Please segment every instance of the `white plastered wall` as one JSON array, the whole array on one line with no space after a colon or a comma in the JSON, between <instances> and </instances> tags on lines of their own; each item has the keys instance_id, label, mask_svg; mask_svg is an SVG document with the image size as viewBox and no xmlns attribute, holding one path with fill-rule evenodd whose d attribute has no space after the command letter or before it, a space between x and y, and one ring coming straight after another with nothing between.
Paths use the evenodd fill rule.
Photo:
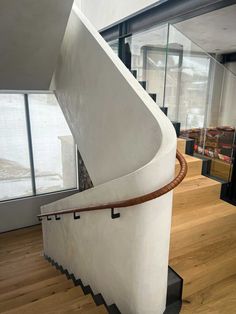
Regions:
<instances>
[{"instance_id":1,"label":"white plastered wall","mask_svg":"<svg viewBox=\"0 0 236 314\"><path fill-rule=\"evenodd\" d=\"M176 135L171 123L102 38L74 5L68 24L52 85L75 138L84 161L95 187L86 191L42 207L43 213L81 207L126 199L154 191L171 181L174 174L176 146ZM112 221L109 210L82 213L80 220L74 220L71 214L65 215L58 221L43 221L44 244L45 253L71 272L85 284L89 284L95 293L101 292L108 304L115 303L123 314L139 314L164 313L166 300L169 243L172 205L172 192L160 198L141 205L120 209L121 218Z\"/></svg>"},{"instance_id":2,"label":"white plastered wall","mask_svg":"<svg viewBox=\"0 0 236 314\"><path fill-rule=\"evenodd\" d=\"M94 26L99 30L100 30L131 15L137 12L153 5L158 4L161 0L134 0L130 1L120 0L115 2L111 0L75 0L76 4L79 6L82 11Z\"/></svg>"}]
</instances>

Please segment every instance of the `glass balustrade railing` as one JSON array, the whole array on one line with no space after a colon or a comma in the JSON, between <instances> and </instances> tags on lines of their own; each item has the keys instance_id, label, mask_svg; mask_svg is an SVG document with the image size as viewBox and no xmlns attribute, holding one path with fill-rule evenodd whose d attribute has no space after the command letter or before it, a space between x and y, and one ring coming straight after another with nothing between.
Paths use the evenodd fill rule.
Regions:
<instances>
[{"instance_id":1,"label":"glass balustrade railing","mask_svg":"<svg viewBox=\"0 0 236 314\"><path fill-rule=\"evenodd\" d=\"M181 123L181 137L185 137L194 139L194 150L196 155L204 157L211 160L210 175L225 181L230 181L233 161L233 155L235 140L236 114L236 107L234 103L236 92L236 76L228 69L199 47L188 38L180 32L173 26L169 26L169 30L168 47L177 46L182 59L179 66L175 66L174 58L169 52L167 55L165 104L168 108L168 114L171 120L176 120Z\"/></svg>"},{"instance_id":2,"label":"glass balustrade railing","mask_svg":"<svg viewBox=\"0 0 236 314\"><path fill-rule=\"evenodd\" d=\"M159 106L167 108L169 120L180 123L180 136L182 137L194 139L194 151L197 156L211 160L210 175L225 181L230 181L231 177L233 158L233 152L235 143L236 109L234 102L236 91L236 77L234 73L221 64L178 30L175 26L164 24L144 30L141 32L130 35L120 42L116 40L109 43L116 54L123 50L121 58Z\"/></svg>"}]
</instances>

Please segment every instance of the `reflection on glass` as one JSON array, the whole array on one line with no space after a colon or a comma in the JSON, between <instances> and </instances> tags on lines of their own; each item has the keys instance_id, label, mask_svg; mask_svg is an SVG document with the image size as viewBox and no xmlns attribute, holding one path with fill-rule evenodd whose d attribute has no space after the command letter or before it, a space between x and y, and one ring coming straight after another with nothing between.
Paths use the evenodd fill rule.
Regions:
<instances>
[{"instance_id":1,"label":"reflection on glass","mask_svg":"<svg viewBox=\"0 0 236 314\"><path fill-rule=\"evenodd\" d=\"M126 38L126 45L128 45L131 53L131 63L130 70L132 70L138 81L145 82L147 92L152 95L152 96L159 106L163 106L164 88L165 76L166 54L167 39L168 29L168 24L163 26L159 26L143 32L138 33L130 37Z\"/></svg>"},{"instance_id":2,"label":"reflection on glass","mask_svg":"<svg viewBox=\"0 0 236 314\"><path fill-rule=\"evenodd\" d=\"M57 101L53 94L29 94L29 103L31 126L33 149L36 184L36 190L37 194L41 193L45 193L67 189L76 187L76 171L75 146L73 138Z\"/></svg>"},{"instance_id":3,"label":"reflection on glass","mask_svg":"<svg viewBox=\"0 0 236 314\"><path fill-rule=\"evenodd\" d=\"M108 43L116 55L118 55L119 47L118 40L113 40L109 42Z\"/></svg>"},{"instance_id":4,"label":"reflection on glass","mask_svg":"<svg viewBox=\"0 0 236 314\"><path fill-rule=\"evenodd\" d=\"M211 160L211 165L210 174L226 181L230 180L232 164L233 151L235 143L236 109L234 102L236 94L236 78L234 74L228 70L181 33L174 27L170 25L169 34L168 53L166 75L166 83L165 104L168 108L168 116L173 121L177 121L181 123L181 136L194 139L195 146L194 147L196 155L203 155Z\"/></svg>"},{"instance_id":5,"label":"reflection on glass","mask_svg":"<svg viewBox=\"0 0 236 314\"><path fill-rule=\"evenodd\" d=\"M30 165L29 158L27 134L24 101L24 96L19 94L0 94L0 148L0 200L4 200L32 195L32 186Z\"/></svg>"},{"instance_id":6,"label":"reflection on glass","mask_svg":"<svg viewBox=\"0 0 236 314\"><path fill-rule=\"evenodd\" d=\"M208 86L210 63L210 57L201 50L198 46L193 43L176 29L172 26L169 27L169 36L167 69L166 90L165 104L168 108L168 115L171 120L180 122L182 130L183 129L199 127L203 128L208 99Z\"/></svg>"}]
</instances>

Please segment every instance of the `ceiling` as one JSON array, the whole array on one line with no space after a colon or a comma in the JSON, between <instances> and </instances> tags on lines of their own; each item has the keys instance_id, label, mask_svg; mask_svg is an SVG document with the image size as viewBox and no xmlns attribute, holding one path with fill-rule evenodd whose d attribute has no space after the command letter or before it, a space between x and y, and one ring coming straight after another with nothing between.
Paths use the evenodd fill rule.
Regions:
<instances>
[{"instance_id":1,"label":"ceiling","mask_svg":"<svg viewBox=\"0 0 236 314\"><path fill-rule=\"evenodd\" d=\"M72 5L73 0L10 0L1 0L0 5L0 90L48 90L56 62L57 57L67 22Z\"/></svg>"},{"instance_id":2,"label":"ceiling","mask_svg":"<svg viewBox=\"0 0 236 314\"><path fill-rule=\"evenodd\" d=\"M175 26L184 34L206 51L210 53L229 53L236 52L236 5L233 5L199 16L192 18L182 22L176 24Z\"/></svg>"}]
</instances>

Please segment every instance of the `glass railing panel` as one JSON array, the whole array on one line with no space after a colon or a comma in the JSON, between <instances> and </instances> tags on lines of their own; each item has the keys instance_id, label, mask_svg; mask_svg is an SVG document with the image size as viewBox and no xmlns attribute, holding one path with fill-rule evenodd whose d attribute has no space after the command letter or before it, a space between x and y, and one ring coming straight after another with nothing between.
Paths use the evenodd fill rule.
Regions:
<instances>
[{"instance_id":1,"label":"glass railing panel","mask_svg":"<svg viewBox=\"0 0 236 314\"><path fill-rule=\"evenodd\" d=\"M130 70L132 70L138 81L145 82L147 92L152 95L153 99L156 101L159 106L163 106L164 88L165 77L166 55L167 43L168 29L168 25L162 25L136 34L127 38L126 37L125 46L126 51L131 53L131 63Z\"/></svg>"},{"instance_id":2,"label":"glass railing panel","mask_svg":"<svg viewBox=\"0 0 236 314\"><path fill-rule=\"evenodd\" d=\"M211 165L211 174L224 180L225 181L231 181L231 176L233 161L233 157L235 145L236 107L235 109L236 86L236 76L225 67L216 61L212 59L211 70L211 82L210 86L208 114L206 122L206 131L204 151L205 155L210 155L212 160Z\"/></svg>"},{"instance_id":3,"label":"glass railing panel","mask_svg":"<svg viewBox=\"0 0 236 314\"><path fill-rule=\"evenodd\" d=\"M119 43L118 39L114 39L116 40L113 40L109 42L108 43L116 55L118 55L119 49Z\"/></svg>"},{"instance_id":4,"label":"glass railing panel","mask_svg":"<svg viewBox=\"0 0 236 314\"><path fill-rule=\"evenodd\" d=\"M166 83L165 102L165 106L168 107L168 115L171 120L181 122L181 129L203 128L206 116L208 87L208 82L210 63L210 57L206 54L197 46L172 26L170 26L169 31L168 56L167 61Z\"/></svg>"},{"instance_id":5,"label":"glass railing panel","mask_svg":"<svg viewBox=\"0 0 236 314\"><path fill-rule=\"evenodd\" d=\"M234 102L236 95L236 78L234 74L199 47L174 27L170 25L169 32L169 36L167 66L165 94L165 106L168 107L168 115L170 119L181 123L181 136L194 139L194 146L195 154L211 160L210 175L225 181L230 181L231 177L235 137L236 115L236 109ZM181 59L177 65L177 55ZM177 50L173 54L173 47Z\"/></svg>"}]
</instances>

